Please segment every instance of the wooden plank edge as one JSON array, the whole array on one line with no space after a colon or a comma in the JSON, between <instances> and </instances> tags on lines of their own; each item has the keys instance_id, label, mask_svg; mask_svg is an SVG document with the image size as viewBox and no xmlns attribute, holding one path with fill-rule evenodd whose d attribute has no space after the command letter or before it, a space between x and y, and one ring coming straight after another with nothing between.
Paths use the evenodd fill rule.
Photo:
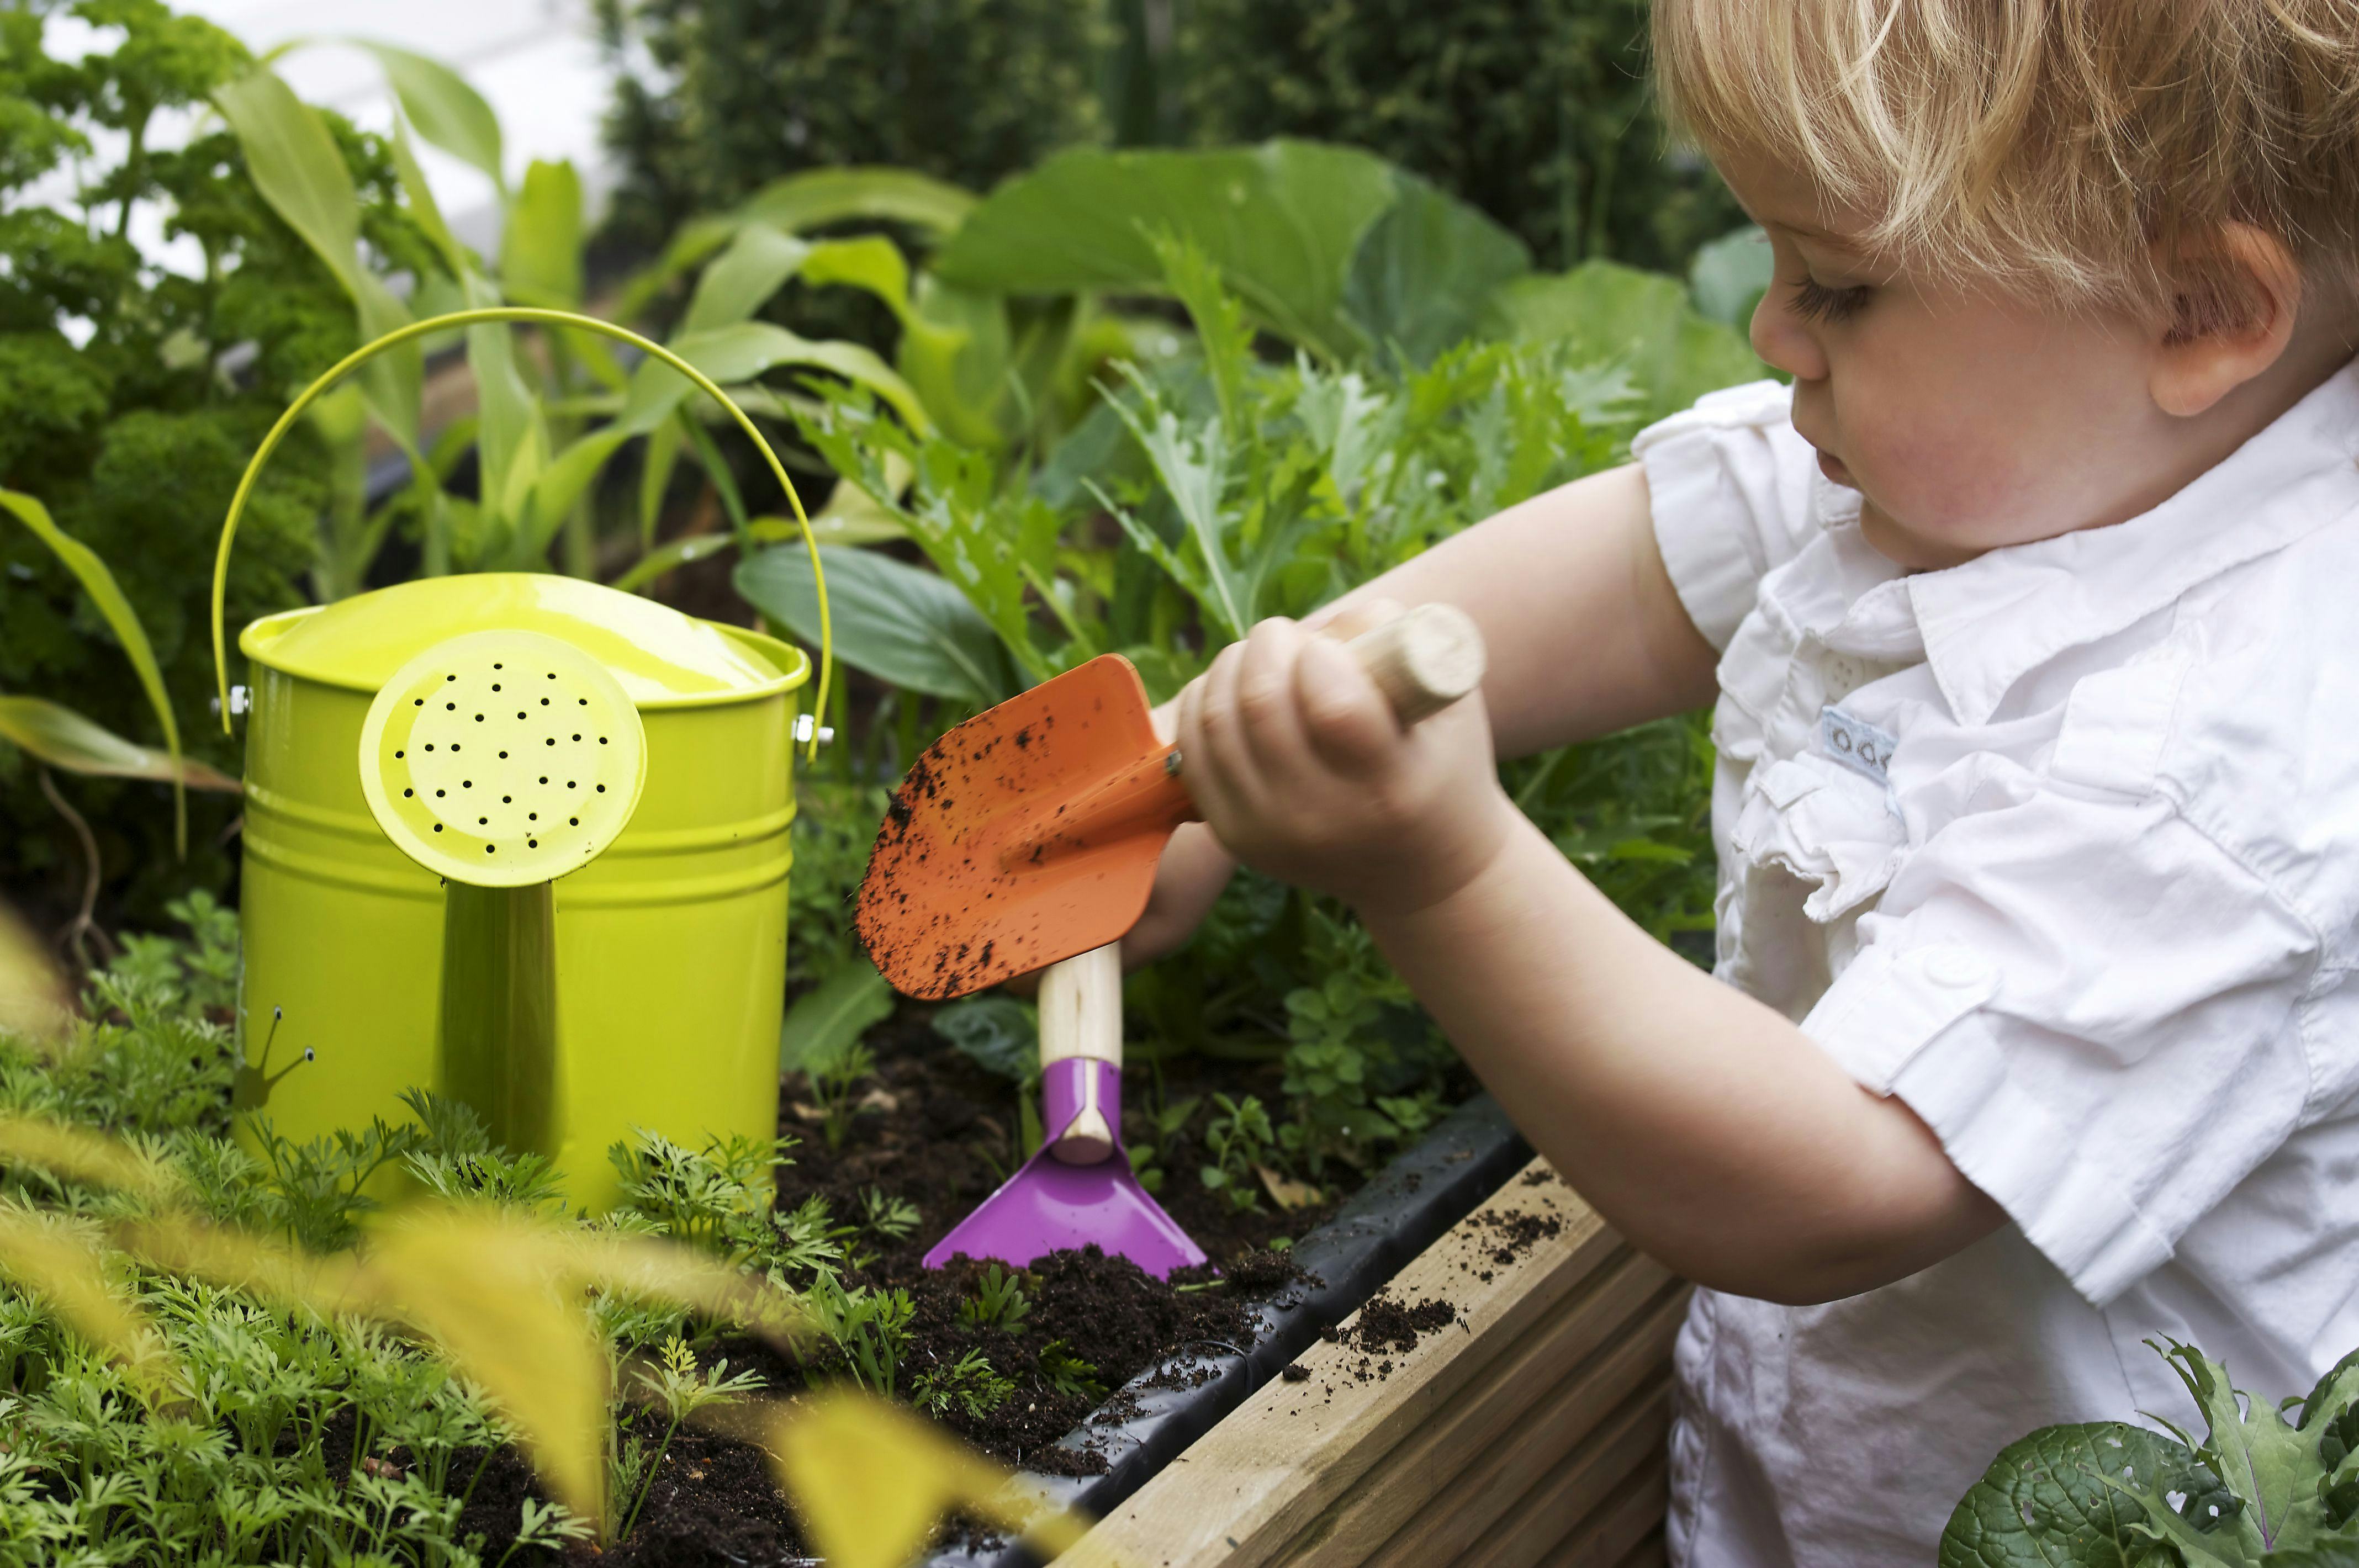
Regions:
<instances>
[{"instance_id":1,"label":"wooden plank edge","mask_svg":"<svg viewBox=\"0 0 2359 1568\"><path fill-rule=\"evenodd\" d=\"M1261 1568L1329 1503L1471 1380L1507 1345L1624 1250L1618 1238L1545 1164L1537 1160L1397 1274L1385 1294L1410 1303L1437 1295L1458 1303L1462 1321L1392 1357L1388 1374L1363 1382L1354 1374L1364 1353L1339 1343L1317 1342L1297 1361L1310 1376L1304 1381L1272 1380L1098 1525L1059 1561L1075 1568ZM1518 1215L1557 1223L1556 1235L1540 1235L1511 1263L1498 1263L1500 1226L1519 1224Z\"/></svg>"},{"instance_id":2,"label":"wooden plank edge","mask_svg":"<svg viewBox=\"0 0 2359 1568\"><path fill-rule=\"evenodd\" d=\"M1282 1558L1289 1568L1357 1568L1360 1563L1386 1562L1462 1516L1486 1519L1522 1494L1648 1377L1667 1378L1669 1345L1684 1308L1685 1287L1651 1261L1627 1253L1614 1271L1550 1312L1441 1411L1408 1437L1304 1529ZM1486 1526L1477 1522L1464 1537L1470 1541Z\"/></svg>"}]
</instances>

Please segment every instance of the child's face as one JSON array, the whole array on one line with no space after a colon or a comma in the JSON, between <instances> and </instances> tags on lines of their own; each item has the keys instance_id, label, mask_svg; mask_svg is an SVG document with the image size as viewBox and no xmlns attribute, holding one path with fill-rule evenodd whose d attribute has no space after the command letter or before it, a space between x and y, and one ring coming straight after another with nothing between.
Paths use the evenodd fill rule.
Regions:
<instances>
[{"instance_id":1,"label":"child's face","mask_svg":"<svg viewBox=\"0 0 2359 1568\"><path fill-rule=\"evenodd\" d=\"M1776 277L1752 319L1751 341L1765 362L1794 377L1793 421L1831 478L1863 492L1863 533L1880 553L1911 570L1954 565L1989 549L2124 520L2157 503L2187 480L2184 429L2157 406L2149 391L2155 335L2127 316L2041 306L1912 275L1877 263L1844 241L1845 223L1824 217L1807 183L1764 163L1723 168L1736 195L1770 235Z\"/></svg>"}]
</instances>

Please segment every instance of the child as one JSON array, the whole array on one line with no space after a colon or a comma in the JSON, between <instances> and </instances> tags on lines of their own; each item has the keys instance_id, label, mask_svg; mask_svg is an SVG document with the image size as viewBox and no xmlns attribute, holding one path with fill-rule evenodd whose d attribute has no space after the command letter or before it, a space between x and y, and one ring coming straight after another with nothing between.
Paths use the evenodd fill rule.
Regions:
<instances>
[{"instance_id":1,"label":"child","mask_svg":"<svg viewBox=\"0 0 2359 1568\"><path fill-rule=\"evenodd\" d=\"M1194 923L1236 860L1345 900L1537 1147L1625 1237L1701 1285L1679 1348L1672 1560L1699 1565L1927 1563L1952 1505L2006 1444L2041 1423L2195 1413L2146 1338L2199 1343L2254 1390L2302 1390L2359 1337L2359 9L2347 0L1657 0L1654 26L1664 94L1767 232L1777 276L1751 326L1762 359L1792 378L1720 393L1642 435L1634 465L1569 485L1473 528L1344 602L1451 600L1483 625L1493 660L1484 695L1403 733L1348 654L1315 628L1273 621L1225 653L1175 704L1187 780L1210 827L1175 844L1135 952L1169 946ZM1718 980L1702 976L1624 920L1509 804L1491 762L1688 708L1715 693Z\"/></svg>"}]
</instances>

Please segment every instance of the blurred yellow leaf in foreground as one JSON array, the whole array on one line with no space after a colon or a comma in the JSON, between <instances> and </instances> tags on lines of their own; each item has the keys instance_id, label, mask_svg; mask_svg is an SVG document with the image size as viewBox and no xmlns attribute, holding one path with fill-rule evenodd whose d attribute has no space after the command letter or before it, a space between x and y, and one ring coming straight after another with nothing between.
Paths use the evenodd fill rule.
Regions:
<instances>
[{"instance_id":1,"label":"blurred yellow leaf in foreground","mask_svg":"<svg viewBox=\"0 0 2359 1568\"><path fill-rule=\"evenodd\" d=\"M974 1453L901 1405L838 1387L767 1411L770 1427L765 1444L810 1535L811 1548L833 1568L901 1568L923 1548L940 1517L954 1509L1000 1529L1026 1536L1047 1557L1069 1548L1087 1528L1085 1520L1020 1493L1011 1472Z\"/></svg>"},{"instance_id":2,"label":"blurred yellow leaf in foreground","mask_svg":"<svg viewBox=\"0 0 2359 1568\"><path fill-rule=\"evenodd\" d=\"M70 996L64 981L33 934L5 908L0 908L0 1032L16 1033L46 1041L61 1033L72 1015Z\"/></svg>"}]
</instances>

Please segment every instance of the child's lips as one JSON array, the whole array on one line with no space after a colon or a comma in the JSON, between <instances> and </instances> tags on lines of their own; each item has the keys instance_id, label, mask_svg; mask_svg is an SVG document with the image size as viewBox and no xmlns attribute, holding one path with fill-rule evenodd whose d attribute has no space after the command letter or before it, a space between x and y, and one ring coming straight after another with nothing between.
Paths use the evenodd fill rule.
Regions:
<instances>
[{"instance_id":1,"label":"child's lips","mask_svg":"<svg viewBox=\"0 0 2359 1568\"><path fill-rule=\"evenodd\" d=\"M1818 464L1822 473L1832 482L1850 488L1858 488L1849 470L1841 460L1823 449L1819 449L1818 454Z\"/></svg>"}]
</instances>

